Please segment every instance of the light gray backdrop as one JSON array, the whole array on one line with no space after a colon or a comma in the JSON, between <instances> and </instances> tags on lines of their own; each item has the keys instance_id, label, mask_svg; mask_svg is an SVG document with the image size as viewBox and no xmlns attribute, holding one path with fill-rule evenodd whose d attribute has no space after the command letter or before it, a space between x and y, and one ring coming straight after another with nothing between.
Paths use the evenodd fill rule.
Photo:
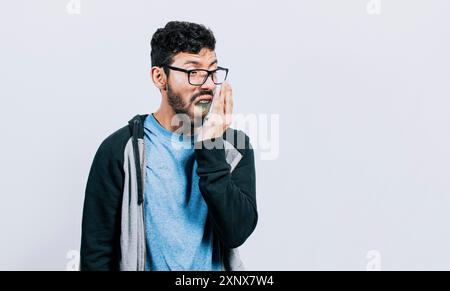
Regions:
<instances>
[{"instance_id":1,"label":"light gray backdrop","mask_svg":"<svg viewBox=\"0 0 450 291\"><path fill-rule=\"evenodd\" d=\"M151 35L169 20L186 20L206 24L216 33L219 63L230 68L230 81L233 87L236 113L273 114L279 117L279 157L271 160L261 159L261 149L256 152L259 223L254 233L240 249L249 270L283 270L450 269L450 0L381 0L381 8L367 0L237 1L143 1L80 0L81 7L69 0L1 0L0 19L0 128L1 132L0 203L0 269L38 270L47 269L65 270L73 268L80 241L80 226L85 184L93 156L101 141L137 113L150 113L157 109L161 97L149 79Z\"/></svg>"}]
</instances>

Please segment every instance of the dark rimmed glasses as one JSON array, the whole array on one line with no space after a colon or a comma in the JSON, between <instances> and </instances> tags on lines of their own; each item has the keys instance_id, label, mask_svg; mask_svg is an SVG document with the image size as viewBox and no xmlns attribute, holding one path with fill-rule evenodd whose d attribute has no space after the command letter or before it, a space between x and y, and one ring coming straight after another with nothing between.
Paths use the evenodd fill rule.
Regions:
<instances>
[{"instance_id":1,"label":"dark rimmed glasses","mask_svg":"<svg viewBox=\"0 0 450 291\"><path fill-rule=\"evenodd\" d=\"M196 86L200 86L204 84L210 75L212 76L212 80L214 84L219 85L223 83L226 79L228 74L229 69L221 67L211 71L204 69L194 69L188 70L181 68L171 66L167 65L166 68L177 71L183 72L188 74L188 80L189 84Z\"/></svg>"}]
</instances>

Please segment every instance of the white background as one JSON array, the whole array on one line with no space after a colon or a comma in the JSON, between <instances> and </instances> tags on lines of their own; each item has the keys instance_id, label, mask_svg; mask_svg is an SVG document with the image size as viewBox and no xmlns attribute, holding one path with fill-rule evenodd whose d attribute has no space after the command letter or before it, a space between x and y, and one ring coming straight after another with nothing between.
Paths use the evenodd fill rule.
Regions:
<instances>
[{"instance_id":1,"label":"white background","mask_svg":"<svg viewBox=\"0 0 450 291\"><path fill-rule=\"evenodd\" d=\"M0 203L0 269L38 270L45 269L65 270L70 261L66 256L69 250L79 250L82 207L87 176L94 154L102 140L136 114L155 112L161 97L149 79L151 35L169 20L185 20L205 24L215 32L220 64L230 68L230 81L233 87L236 113L277 114L280 120L279 155L276 160L262 160L260 151L256 152L259 223L254 233L241 248L242 257L248 270L365 270L370 262L366 256L370 250L377 250L379 267L385 270L450 269L450 0L381 0L381 15L371 15L365 7L370 0L236 1L143 1L81 0L80 14L69 14L66 7L70 0L0 1L0 128L1 132Z\"/></svg>"}]
</instances>

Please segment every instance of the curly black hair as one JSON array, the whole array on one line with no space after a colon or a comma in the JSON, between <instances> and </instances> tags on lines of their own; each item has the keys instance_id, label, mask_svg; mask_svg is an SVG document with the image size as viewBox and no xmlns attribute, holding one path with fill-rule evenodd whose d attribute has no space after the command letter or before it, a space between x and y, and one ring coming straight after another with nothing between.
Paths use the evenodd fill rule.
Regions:
<instances>
[{"instance_id":1,"label":"curly black hair","mask_svg":"<svg viewBox=\"0 0 450 291\"><path fill-rule=\"evenodd\" d=\"M207 48L211 50L215 49L216 41L212 31L203 25L184 21L171 21L166 24L164 28L159 28L154 34L151 41L151 60L152 66L164 67L164 66L172 64L174 56L180 52L195 53L199 53L202 48ZM165 70L167 75L168 71Z\"/></svg>"}]
</instances>

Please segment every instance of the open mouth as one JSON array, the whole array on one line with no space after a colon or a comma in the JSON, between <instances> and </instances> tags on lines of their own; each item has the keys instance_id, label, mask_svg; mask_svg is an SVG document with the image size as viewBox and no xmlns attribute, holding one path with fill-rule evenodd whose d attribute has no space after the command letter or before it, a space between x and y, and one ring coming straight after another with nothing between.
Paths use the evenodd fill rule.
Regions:
<instances>
[{"instance_id":1,"label":"open mouth","mask_svg":"<svg viewBox=\"0 0 450 291\"><path fill-rule=\"evenodd\" d=\"M207 104L211 103L212 99L212 96L208 95L200 95L198 101L197 100L195 104Z\"/></svg>"},{"instance_id":2,"label":"open mouth","mask_svg":"<svg viewBox=\"0 0 450 291\"><path fill-rule=\"evenodd\" d=\"M196 103L198 104L210 104L211 102L211 100L201 100Z\"/></svg>"}]
</instances>

